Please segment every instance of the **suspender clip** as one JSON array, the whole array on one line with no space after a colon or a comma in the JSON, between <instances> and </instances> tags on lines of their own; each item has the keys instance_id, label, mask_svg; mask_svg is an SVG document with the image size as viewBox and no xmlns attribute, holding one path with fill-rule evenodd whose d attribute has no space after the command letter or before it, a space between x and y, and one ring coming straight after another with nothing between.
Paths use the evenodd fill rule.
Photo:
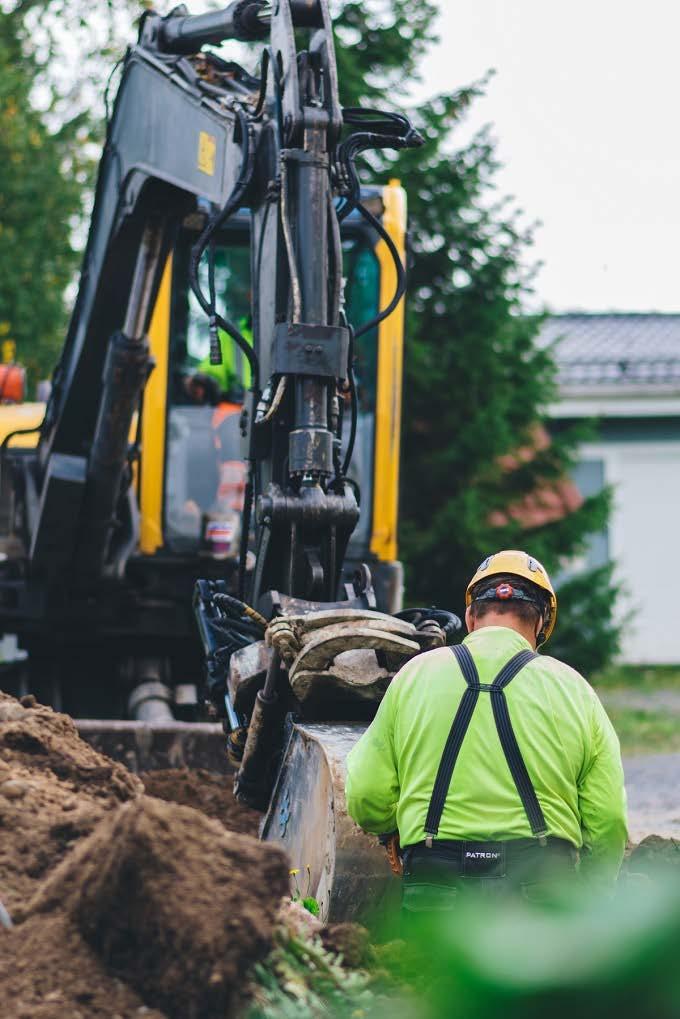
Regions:
<instances>
[{"instance_id":1,"label":"suspender clip","mask_svg":"<svg viewBox=\"0 0 680 1019\"><path fill-rule=\"evenodd\" d=\"M538 836L538 841L540 846L542 847L546 847L547 845L547 836L545 833Z\"/></svg>"},{"instance_id":2,"label":"suspender clip","mask_svg":"<svg viewBox=\"0 0 680 1019\"><path fill-rule=\"evenodd\" d=\"M432 849L433 840L433 836L430 834L426 834L425 843L426 847L430 849L431 847Z\"/></svg>"}]
</instances>

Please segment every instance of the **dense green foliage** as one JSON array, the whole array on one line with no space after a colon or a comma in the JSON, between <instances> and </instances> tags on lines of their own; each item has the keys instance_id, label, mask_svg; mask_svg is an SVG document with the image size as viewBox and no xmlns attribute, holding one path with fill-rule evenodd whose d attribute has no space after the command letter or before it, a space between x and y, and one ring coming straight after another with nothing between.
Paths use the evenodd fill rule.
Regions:
<instances>
[{"instance_id":1,"label":"dense green foliage","mask_svg":"<svg viewBox=\"0 0 680 1019\"><path fill-rule=\"evenodd\" d=\"M365 970L348 968L342 965L342 958L325 950L319 940L289 937L282 931L276 938L275 946L265 962L254 967L250 985L252 998L244 1019L316 1019L320 1017L359 1017L372 1015L381 1002L378 994L385 979L377 978Z\"/></svg>"},{"instance_id":2,"label":"dense green foliage","mask_svg":"<svg viewBox=\"0 0 680 1019\"><path fill-rule=\"evenodd\" d=\"M375 0L368 2L337 2L331 5L335 14L336 50L341 97L345 106L364 104L383 103L389 94L402 96L417 77L420 61L435 38L431 28L436 18L437 4L430 2L413 3L408 0Z\"/></svg>"},{"instance_id":3,"label":"dense green foliage","mask_svg":"<svg viewBox=\"0 0 680 1019\"><path fill-rule=\"evenodd\" d=\"M78 262L71 240L72 219L80 212L83 188L76 165L76 124L52 134L29 101L37 64L29 57L21 54L21 46L12 17L1 15L0 20L0 267L0 327L4 337L15 340L18 359L28 366L31 383L49 370L62 341L65 321L64 290L71 278Z\"/></svg>"},{"instance_id":4,"label":"dense green foliage","mask_svg":"<svg viewBox=\"0 0 680 1019\"><path fill-rule=\"evenodd\" d=\"M407 948L402 957L401 973L409 966L417 992L405 1013L414 1019L463 1016L467 1019L536 1019L549 1015L555 1019L612 1019L619 1016L653 1019L677 1015L680 1004L680 981L677 970L677 947L680 934L680 896L677 877L680 854L671 839L644 852L635 851L616 890L595 882L572 882L552 889L544 901L531 899L530 890L520 899L483 896L471 889L450 913L424 915L421 930L414 930L410 966ZM371 1015L395 1015L394 1005L392 1011L376 1009Z\"/></svg>"},{"instance_id":5,"label":"dense green foliage","mask_svg":"<svg viewBox=\"0 0 680 1019\"><path fill-rule=\"evenodd\" d=\"M611 1019L628 1015L640 1019L667 1019L677 1016L680 1005L677 950L680 939L679 842L652 835L629 854L616 889L593 881L574 880L545 890L543 897L529 891L522 897L486 895L471 886L460 894L454 910L415 915L407 922L408 940L403 940L404 927L394 918L372 918L380 936L366 950L359 969L345 967L342 957L325 950L318 939L293 937L281 931L268 958L253 971L250 983L251 1000L246 1019L360 1019L448 1019L452 1016L473 1019L540 1019L548 1015L557 1019Z\"/></svg>"},{"instance_id":6,"label":"dense green foliage","mask_svg":"<svg viewBox=\"0 0 680 1019\"><path fill-rule=\"evenodd\" d=\"M73 281L80 259L79 249L84 236L82 224L95 171L103 125L100 85L109 74L114 52L120 52L119 19L129 22L140 4L131 0L126 3L103 0L94 5L81 0L17 0L0 10L0 280L0 339L14 339L18 358L28 369L30 391L38 380L50 376L62 345L67 321L66 286Z\"/></svg>"}]
</instances>

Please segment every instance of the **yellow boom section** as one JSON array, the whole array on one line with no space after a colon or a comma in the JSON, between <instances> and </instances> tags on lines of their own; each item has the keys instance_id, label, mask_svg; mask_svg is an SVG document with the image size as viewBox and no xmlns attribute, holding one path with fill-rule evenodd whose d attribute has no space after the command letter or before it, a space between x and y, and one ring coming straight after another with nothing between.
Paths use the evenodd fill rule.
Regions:
<instances>
[{"instance_id":1,"label":"yellow boom section","mask_svg":"<svg viewBox=\"0 0 680 1019\"><path fill-rule=\"evenodd\" d=\"M143 409L140 499L140 552L149 555L154 554L163 543L163 485L165 466L166 411L167 400L172 268L172 257L168 257L149 329L149 342L155 366L145 388Z\"/></svg>"},{"instance_id":2,"label":"yellow boom section","mask_svg":"<svg viewBox=\"0 0 680 1019\"><path fill-rule=\"evenodd\" d=\"M403 361L404 305L403 298L395 310L379 327L375 437L373 523L370 550L381 561L394 561L397 557L397 542L400 436ZM383 223L404 261L407 211L405 190L393 179L383 190ZM385 243L381 241L375 250L380 266L380 307L385 308L392 298L396 288L396 272L392 258Z\"/></svg>"}]
</instances>

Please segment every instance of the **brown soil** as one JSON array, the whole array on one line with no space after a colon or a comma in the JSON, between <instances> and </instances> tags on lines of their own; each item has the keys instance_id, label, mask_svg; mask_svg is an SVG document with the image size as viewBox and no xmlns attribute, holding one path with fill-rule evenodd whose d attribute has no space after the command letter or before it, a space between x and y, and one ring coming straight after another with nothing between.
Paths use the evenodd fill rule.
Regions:
<instances>
[{"instance_id":1,"label":"brown soil","mask_svg":"<svg viewBox=\"0 0 680 1019\"><path fill-rule=\"evenodd\" d=\"M191 770L184 768L146 772L140 776L147 794L168 801L196 808L209 817L220 822L232 832L257 836L261 814L239 803L233 795L233 775L225 775L201 769Z\"/></svg>"},{"instance_id":2,"label":"brown soil","mask_svg":"<svg viewBox=\"0 0 680 1019\"><path fill-rule=\"evenodd\" d=\"M0 692L0 899L12 914L32 893L36 882L46 876L78 839L89 833L108 810L139 794L143 788L141 782L122 766L102 756L81 740L71 718L35 704L34 698L25 698L26 705Z\"/></svg>"},{"instance_id":3,"label":"brown soil","mask_svg":"<svg viewBox=\"0 0 680 1019\"><path fill-rule=\"evenodd\" d=\"M249 966L268 951L280 900L288 888L288 865L283 852L244 835L231 833L206 814L242 831L256 831L258 815L235 804L228 779L205 772L172 771L145 777L151 790L170 800L186 800L203 811L142 795L142 781L80 740L72 721L26 698L22 703L0 693L0 899L8 908L16 925L9 932L0 926L0 1016L22 1019L127 1019L132 1016L225 1019Z\"/></svg>"},{"instance_id":4,"label":"brown soil","mask_svg":"<svg viewBox=\"0 0 680 1019\"><path fill-rule=\"evenodd\" d=\"M146 1006L143 1000L125 983L109 974L96 954L85 942L74 923L61 913L33 916L10 932L0 931L0 1014L9 1019L124 1019L145 1015L147 1019L163 1019L163 1014Z\"/></svg>"},{"instance_id":5,"label":"brown soil","mask_svg":"<svg viewBox=\"0 0 680 1019\"><path fill-rule=\"evenodd\" d=\"M326 950L342 956L343 963L350 968L360 968L371 964L374 960L374 954L371 944L368 930L362 926L355 923L343 922L331 924L321 932L322 944Z\"/></svg>"},{"instance_id":6,"label":"brown soil","mask_svg":"<svg viewBox=\"0 0 680 1019\"><path fill-rule=\"evenodd\" d=\"M202 1016L222 1016L230 1006L242 972L268 952L281 899L288 887L288 864L282 851L245 836L232 834L194 809L143 796L106 817L89 837L81 842L42 886L28 910L31 915L62 910L72 917L86 940L113 971L140 992L146 1002L164 1010L172 1019L197 1019Z\"/></svg>"},{"instance_id":7,"label":"brown soil","mask_svg":"<svg viewBox=\"0 0 680 1019\"><path fill-rule=\"evenodd\" d=\"M672 838L665 838L655 835L650 835L641 841L637 846L633 847L624 864L624 873L631 874L645 874L652 878L660 874L669 873L676 878L680 867L680 841Z\"/></svg>"}]
</instances>

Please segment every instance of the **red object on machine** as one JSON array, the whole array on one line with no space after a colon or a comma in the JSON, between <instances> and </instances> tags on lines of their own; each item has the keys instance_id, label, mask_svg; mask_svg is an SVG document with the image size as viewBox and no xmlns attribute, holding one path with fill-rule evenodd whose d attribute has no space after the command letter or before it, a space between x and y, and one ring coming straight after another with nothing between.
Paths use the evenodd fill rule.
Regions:
<instances>
[{"instance_id":1,"label":"red object on machine","mask_svg":"<svg viewBox=\"0 0 680 1019\"><path fill-rule=\"evenodd\" d=\"M0 365L0 403L20 403L24 401L26 376L25 369L21 365L14 363L4 363Z\"/></svg>"}]
</instances>

